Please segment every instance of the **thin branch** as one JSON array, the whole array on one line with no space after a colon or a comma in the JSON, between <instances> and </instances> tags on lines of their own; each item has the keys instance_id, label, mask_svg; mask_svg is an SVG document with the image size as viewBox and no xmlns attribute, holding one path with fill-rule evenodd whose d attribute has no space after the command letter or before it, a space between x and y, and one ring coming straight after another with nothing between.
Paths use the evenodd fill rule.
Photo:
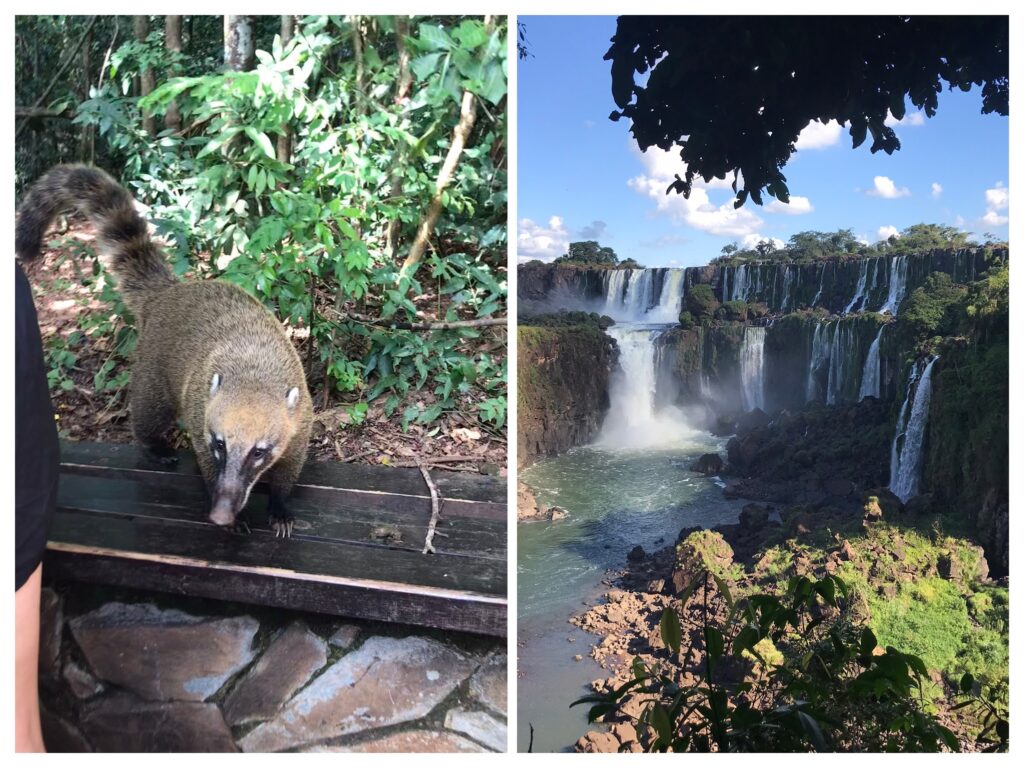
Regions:
<instances>
[{"instance_id":1,"label":"thin branch","mask_svg":"<svg viewBox=\"0 0 1024 768\"><path fill-rule=\"evenodd\" d=\"M476 120L477 108L477 98L467 89L463 94L461 102L460 118L453 132L451 144L435 184L435 192L408 254L399 273L399 279L410 277L416 270L439 217L443 206L442 196L452 178L466 143L471 133ZM488 33L493 27L492 16L485 16L485 23Z\"/></svg>"},{"instance_id":2,"label":"thin branch","mask_svg":"<svg viewBox=\"0 0 1024 768\"><path fill-rule=\"evenodd\" d=\"M78 51L84 43L96 22L99 16L92 16L85 30L67 56L52 79L34 105L34 107L41 107L44 102L67 68L77 55ZM28 123L25 121L20 124L16 130L15 139Z\"/></svg>"},{"instance_id":3,"label":"thin branch","mask_svg":"<svg viewBox=\"0 0 1024 768\"><path fill-rule=\"evenodd\" d=\"M422 551L423 554L432 553L436 552L432 542L436 532L436 527L440 518L440 508L441 504L438 490L432 479L426 466L421 462L419 465L419 469L430 491L432 512L427 531L424 547Z\"/></svg>"}]
</instances>

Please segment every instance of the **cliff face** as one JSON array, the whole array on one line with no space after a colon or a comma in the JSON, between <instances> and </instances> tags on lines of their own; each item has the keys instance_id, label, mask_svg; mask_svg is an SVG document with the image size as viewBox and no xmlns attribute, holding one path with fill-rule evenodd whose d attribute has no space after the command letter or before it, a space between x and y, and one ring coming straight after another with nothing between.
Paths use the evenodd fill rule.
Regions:
<instances>
[{"instance_id":1,"label":"cliff face","mask_svg":"<svg viewBox=\"0 0 1024 768\"><path fill-rule=\"evenodd\" d=\"M518 465L523 466L539 456L550 456L589 442L597 435L609 406L608 385L617 357L614 341L597 328L592 326L544 327L520 326L518 330L517 374L518 378Z\"/></svg>"},{"instance_id":2,"label":"cliff face","mask_svg":"<svg viewBox=\"0 0 1024 768\"><path fill-rule=\"evenodd\" d=\"M949 344L942 351L933 378L922 487L934 495L936 511L954 509L963 511L984 547L994 575L1006 575L1009 566L1008 509L1009 468L1008 453L1009 432L1007 419L1009 394L1008 367L1009 347L1008 335L997 337L985 345Z\"/></svg>"},{"instance_id":3,"label":"cliff face","mask_svg":"<svg viewBox=\"0 0 1024 768\"><path fill-rule=\"evenodd\" d=\"M686 292L696 284L711 285L719 302L737 299L765 304L772 312L787 312L800 307L827 309L831 312L880 311L900 301L934 272L944 272L960 283L970 282L993 262L1007 259L1007 251L990 252L973 249L935 250L927 253L905 256L861 258L838 258L806 263L751 263L739 265L713 265L675 270L664 268L625 271L631 273L627 281L614 287L627 290L629 281L639 280L642 272L647 272L648 295L643 298L644 309L658 305L665 286L676 285ZM522 306L538 305L593 309L605 303L614 270L538 263L520 266L518 273L518 296ZM680 281L669 280L668 273L684 271Z\"/></svg>"}]
</instances>

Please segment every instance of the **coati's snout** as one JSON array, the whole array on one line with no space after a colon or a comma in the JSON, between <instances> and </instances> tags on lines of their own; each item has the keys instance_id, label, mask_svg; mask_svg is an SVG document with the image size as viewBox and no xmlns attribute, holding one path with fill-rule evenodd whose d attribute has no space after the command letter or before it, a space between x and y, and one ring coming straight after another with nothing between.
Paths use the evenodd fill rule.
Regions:
<instances>
[{"instance_id":1,"label":"coati's snout","mask_svg":"<svg viewBox=\"0 0 1024 768\"><path fill-rule=\"evenodd\" d=\"M239 515L246 504L253 486L284 452L295 432L294 411L299 392L297 387L289 387L276 403L264 393L242 386L233 386L219 373L215 373L210 381L209 400L206 411L207 445L216 471L209 487L212 503L209 519L218 526L234 526Z\"/></svg>"}]
</instances>

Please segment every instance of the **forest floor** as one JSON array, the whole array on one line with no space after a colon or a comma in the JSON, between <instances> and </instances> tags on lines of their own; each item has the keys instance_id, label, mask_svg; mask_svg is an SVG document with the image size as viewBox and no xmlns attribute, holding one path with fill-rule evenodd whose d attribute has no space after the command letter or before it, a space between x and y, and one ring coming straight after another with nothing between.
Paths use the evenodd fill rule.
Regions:
<instances>
[{"instance_id":1,"label":"forest floor","mask_svg":"<svg viewBox=\"0 0 1024 768\"><path fill-rule=\"evenodd\" d=\"M105 305L93 284L89 260L74 256L94 239L91 225L74 223L51 239L40 259L24 266L33 290L43 342L48 352L52 376L51 395L62 439L79 441L132 442L127 393L130 364L115 349L115 337L125 322L112 314L104 328L70 340L76 331L83 331L82 318L104 319ZM478 421L473 404L483 397L471 390L458 396L460 406L426 425L412 423L403 431L400 415L408 405L419 404L427 408L435 399L429 388L411 392L389 417L384 412L384 396L369 403L364 419L353 424L348 408L358 401L358 393L325 392L324 375L315 368L308 382L315 410L309 461L333 461L399 466L416 466L419 461L436 468L506 475L507 429L496 430ZM473 343L487 346L490 353L498 358L506 353L507 331L503 326L487 327ZM426 294L415 299L429 323L438 309L437 295ZM308 332L288 328L301 357L306 360ZM187 438L179 433L176 438L180 448L188 445ZM317 304L331 299L320 292ZM58 371L53 360L63 359Z\"/></svg>"}]
</instances>

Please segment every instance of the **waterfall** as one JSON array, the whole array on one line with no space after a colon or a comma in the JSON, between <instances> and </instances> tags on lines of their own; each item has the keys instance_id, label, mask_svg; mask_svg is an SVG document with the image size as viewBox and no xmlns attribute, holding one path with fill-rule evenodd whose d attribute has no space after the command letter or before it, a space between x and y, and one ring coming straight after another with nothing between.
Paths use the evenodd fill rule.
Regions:
<instances>
[{"instance_id":1,"label":"waterfall","mask_svg":"<svg viewBox=\"0 0 1024 768\"><path fill-rule=\"evenodd\" d=\"M843 399L843 387L846 377L848 359L851 357L855 334L851 323L843 323L837 320L830 353L828 378L826 390L826 403L832 406Z\"/></svg>"},{"instance_id":2,"label":"waterfall","mask_svg":"<svg viewBox=\"0 0 1024 768\"><path fill-rule=\"evenodd\" d=\"M882 324L869 349L864 368L858 399L861 400L868 396L880 398L880 382L881 378L880 361L880 343L886 325Z\"/></svg>"},{"instance_id":3,"label":"waterfall","mask_svg":"<svg viewBox=\"0 0 1024 768\"><path fill-rule=\"evenodd\" d=\"M811 305L813 307L817 306L823 291L825 277L825 273L827 268L828 262L821 262L821 270L818 291L812 300Z\"/></svg>"},{"instance_id":4,"label":"waterfall","mask_svg":"<svg viewBox=\"0 0 1024 768\"><path fill-rule=\"evenodd\" d=\"M742 264L734 268L732 278L728 300L747 300L748 288L748 264Z\"/></svg>"},{"instance_id":5,"label":"waterfall","mask_svg":"<svg viewBox=\"0 0 1024 768\"><path fill-rule=\"evenodd\" d=\"M651 295L653 287L655 269L630 269L624 301L626 317L632 319L638 319L646 312L651 303Z\"/></svg>"},{"instance_id":6,"label":"waterfall","mask_svg":"<svg viewBox=\"0 0 1024 768\"><path fill-rule=\"evenodd\" d=\"M751 411L755 409L764 410L764 344L766 333L766 328L754 326L746 326L740 353L740 362L743 406L745 411Z\"/></svg>"},{"instance_id":7,"label":"waterfall","mask_svg":"<svg viewBox=\"0 0 1024 768\"><path fill-rule=\"evenodd\" d=\"M891 259L889 273L889 291L885 302L878 312L888 312L895 316L906 293L907 285L908 259L904 256L898 256Z\"/></svg>"},{"instance_id":8,"label":"waterfall","mask_svg":"<svg viewBox=\"0 0 1024 768\"><path fill-rule=\"evenodd\" d=\"M932 369L938 355L929 361L922 374L915 390L913 386L917 367L916 363L908 383L907 395L902 406L897 423L891 451L890 490L904 502L918 494L923 459L922 452L930 402ZM912 396L913 400L908 419L907 410ZM904 422L907 424L901 433Z\"/></svg>"},{"instance_id":9,"label":"waterfall","mask_svg":"<svg viewBox=\"0 0 1024 768\"><path fill-rule=\"evenodd\" d=\"M610 389L610 408L595 445L612 450L632 450L675 446L695 434L684 420L680 411L673 406L658 407L656 397L658 375L656 341L666 329L624 324L618 324L605 331L616 341L619 351L619 369L612 378Z\"/></svg>"},{"instance_id":10,"label":"waterfall","mask_svg":"<svg viewBox=\"0 0 1024 768\"><path fill-rule=\"evenodd\" d=\"M684 290L685 269L668 269L663 281L658 304L649 312L649 318L653 322L677 323L680 314Z\"/></svg>"},{"instance_id":11,"label":"waterfall","mask_svg":"<svg viewBox=\"0 0 1024 768\"><path fill-rule=\"evenodd\" d=\"M812 344L811 356L809 364L806 392L806 401L810 402L818 398L818 388L817 377L820 371L829 360L831 352L831 337L829 333L829 323L818 323L815 329Z\"/></svg>"},{"instance_id":12,"label":"waterfall","mask_svg":"<svg viewBox=\"0 0 1024 768\"><path fill-rule=\"evenodd\" d=\"M605 270L605 301L604 314L614 317L619 316L625 290L627 274L627 270L616 269L616 270Z\"/></svg>"},{"instance_id":13,"label":"waterfall","mask_svg":"<svg viewBox=\"0 0 1024 768\"><path fill-rule=\"evenodd\" d=\"M844 310L844 313L849 313L853 310L855 306L861 305L866 302L864 296L867 285L868 270L869 260L863 257L860 261L858 280L853 298L851 300Z\"/></svg>"},{"instance_id":14,"label":"waterfall","mask_svg":"<svg viewBox=\"0 0 1024 768\"><path fill-rule=\"evenodd\" d=\"M780 308L780 312L786 312L790 305L790 301L793 284L793 278L794 274L799 278L799 268L794 265L784 265L782 268L783 272L782 293Z\"/></svg>"}]
</instances>

